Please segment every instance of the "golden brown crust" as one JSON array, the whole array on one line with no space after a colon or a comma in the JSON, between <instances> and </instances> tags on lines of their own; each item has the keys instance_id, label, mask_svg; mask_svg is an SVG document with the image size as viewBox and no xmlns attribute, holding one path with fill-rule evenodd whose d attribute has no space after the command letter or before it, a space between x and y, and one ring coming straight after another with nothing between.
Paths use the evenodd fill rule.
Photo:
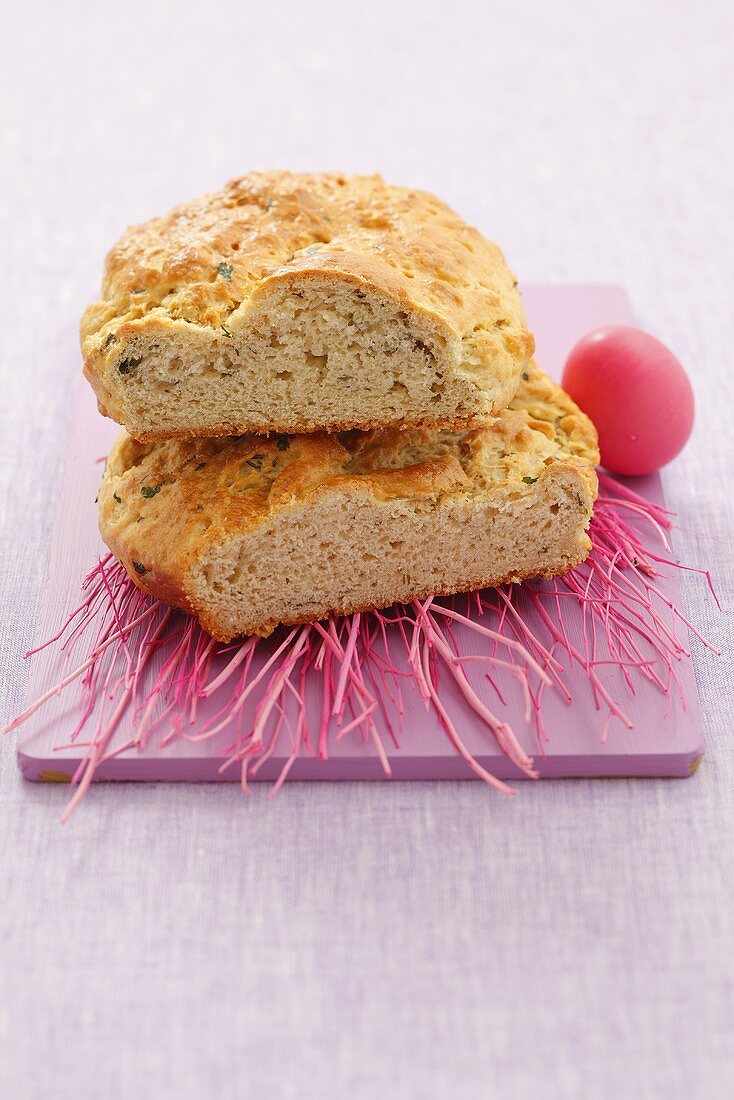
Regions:
<instances>
[{"instance_id":1,"label":"golden brown crust","mask_svg":"<svg viewBox=\"0 0 734 1100\"><path fill-rule=\"evenodd\" d=\"M554 383L531 361L523 372L518 390L509 408L515 410L527 412L530 428L544 433L550 438L555 438L564 451L582 458L595 468L600 462L597 431L592 422L579 408L562 387Z\"/></svg>"},{"instance_id":2,"label":"golden brown crust","mask_svg":"<svg viewBox=\"0 0 734 1100\"><path fill-rule=\"evenodd\" d=\"M376 503L399 499L437 501L455 494L470 499L484 499L509 488L517 498L530 497L550 478L569 473L578 492L581 511L588 519L596 492L595 466L599 461L595 429L565 393L532 365L511 407L487 425L456 434L422 429L301 436L250 436L142 445L123 433L110 454L99 497L100 530L139 588L199 616L205 628L218 637L217 623L191 598L190 570L207 552L236 535L246 534L277 514L329 494L367 493ZM465 584L450 586L453 592L524 578L512 571L501 576L483 575L465 577ZM324 608L323 614L366 609L345 606ZM257 632L269 633L276 623L262 623ZM552 576L558 565L532 571ZM444 592L439 583L431 591ZM421 599L432 592L416 592ZM578 562L565 561L564 569Z\"/></svg>"},{"instance_id":3,"label":"golden brown crust","mask_svg":"<svg viewBox=\"0 0 734 1100\"><path fill-rule=\"evenodd\" d=\"M533 337L527 330L517 286L500 250L434 196L417 190L388 186L380 177L269 172L250 174L147 223L128 229L106 258L101 299L87 307L80 331L85 374L97 394L101 412L125 423L140 438L193 437L197 432L195 424L182 431L140 431L126 419L118 389L125 384L117 375L125 369L127 349L143 338L165 340L168 334L208 333L226 344L273 285L294 285L314 280L368 287L412 316L423 319L441 337L462 340L468 360L490 364L497 354L516 364L517 373L533 353ZM370 426L362 422L320 425L330 431ZM315 431L319 423L288 424L289 431ZM225 432L243 430L242 421L218 425ZM421 423L437 424L428 411Z\"/></svg>"},{"instance_id":4,"label":"golden brown crust","mask_svg":"<svg viewBox=\"0 0 734 1100\"><path fill-rule=\"evenodd\" d=\"M311 274L336 273L354 282L368 282L388 295L432 313L459 334L470 334L478 322L499 323L527 338L521 306L500 249L467 224L437 198L425 192L387 185L380 177L263 172L232 181L222 190L174 208L169 214L128 230L106 258L101 301L89 307L81 324L82 342L117 332L121 326L154 313L159 322L166 318L217 328L271 279L285 281Z\"/></svg>"}]
</instances>

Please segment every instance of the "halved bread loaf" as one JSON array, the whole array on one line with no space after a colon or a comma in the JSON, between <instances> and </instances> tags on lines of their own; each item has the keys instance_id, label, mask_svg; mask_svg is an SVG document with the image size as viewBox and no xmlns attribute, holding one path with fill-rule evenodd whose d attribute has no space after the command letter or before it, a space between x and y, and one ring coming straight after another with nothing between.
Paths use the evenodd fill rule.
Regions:
<instances>
[{"instance_id":1,"label":"halved bread loaf","mask_svg":"<svg viewBox=\"0 0 734 1100\"><path fill-rule=\"evenodd\" d=\"M592 424L558 387L531 365L510 408L486 426L458 433L422 429L330 435L223 438L199 441L140 444L124 433L110 454L98 501L102 537L140 588L195 615L208 632L221 641L249 633L267 635L280 623L297 623L441 593L445 594L565 571L585 559L591 546L586 532L596 495L597 441Z\"/></svg>"},{"instance_id":2,"label":"halved bread loaf","mask_svg":"<svg viewBox=\"0 0 734 1100\"><path fill-rule=\"evenodd\" d=\"M430 194L386 185L379 177L278 173L251 174L146 224L129 229L107 257L101 299L87 308L80 329L85 373L97 395L100 411L123 424L134 437L145 441L245 433L332 431L393 425L465 426L505 408L533 351L516 285L499 249Z\"/></svg>"}]
</instances>

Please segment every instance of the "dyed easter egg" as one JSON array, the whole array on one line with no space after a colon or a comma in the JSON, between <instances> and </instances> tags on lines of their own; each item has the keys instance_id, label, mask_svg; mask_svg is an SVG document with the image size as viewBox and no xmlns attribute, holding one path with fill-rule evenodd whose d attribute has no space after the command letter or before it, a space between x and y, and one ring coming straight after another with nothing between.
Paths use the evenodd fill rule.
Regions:
<instances>
[{"instance_id":1,"label":"dyed easter egg","mask_svg":"<svg viewBox=\"0 0 734 1100\"><path fill-rule=\"evenodd\" d=\"M681 450L690 436L694 417L694 399L690 383L682 366L670 350L653 336L631 326L607 326L590 332L571 351L564 369L562 383L564 388L594 423L598 432L602 465L613 473L635 476L653 472L672 460Z\"/></svg>"}]
</instances>

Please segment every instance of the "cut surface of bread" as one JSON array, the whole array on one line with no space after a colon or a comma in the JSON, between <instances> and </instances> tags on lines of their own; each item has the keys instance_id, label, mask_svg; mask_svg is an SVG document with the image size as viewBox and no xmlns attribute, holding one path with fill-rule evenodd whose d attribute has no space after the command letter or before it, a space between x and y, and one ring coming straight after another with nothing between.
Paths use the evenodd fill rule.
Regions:
<instances>
[{"instance_id":1,"label":"cut surface of bread","mask_svg":"<svg viewBox=\"0 0 734 1100\"><path fill-rule=\"evenodd\" d=\"M559 387L530 364L511 407L485 426L458 432L422 429L265 437L254 436L142 444L123 434L109 456L99 498L100 531L106 543L141 589L198 617L204 629L220 641L246 634L268 635L279 623L291 624L423 598L565 572L586 557L591 545L586 533L596 495L597 440L593 426Z\"/></svg>"},{"instance_id":2,"label":"cut surface of bread","mask_svg":"<svg viewBox=\"0 0 734 1100\"><path fill-rule=\"evenodd\" d=\"M100 300L87 307L80 329L85 374L96 392L100 411L123 424L131 435L143 441L279 431L299 433L389 426L467 426L506 407L534 350L515 283L500 250L429 193L386 185L379 177L274 172L251 174L149 222L129 229L107 256Z\"/></svg>"}]
</instances>

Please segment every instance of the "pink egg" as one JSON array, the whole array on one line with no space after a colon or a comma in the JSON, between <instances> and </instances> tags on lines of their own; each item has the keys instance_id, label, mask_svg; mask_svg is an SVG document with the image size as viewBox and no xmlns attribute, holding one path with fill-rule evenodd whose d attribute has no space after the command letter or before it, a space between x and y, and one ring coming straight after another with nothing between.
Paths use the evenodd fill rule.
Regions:
<instances>
[{"instance_id":1,"label":"pink egg","mask_svg":"<svg viewBox=\"0 0 734 1100\"><path fill-rule=\"evenodd\" d=\"M694 417L694 398L689 380L681 364L668 348L651 335L631 326L607 326L592 331L573 348L565 365L562 383L564 388L594 423L598 431L602 465L616 474L637 476L653 472L672 460L681 450L690 436Z\"/></svg>"}]
</instances>

